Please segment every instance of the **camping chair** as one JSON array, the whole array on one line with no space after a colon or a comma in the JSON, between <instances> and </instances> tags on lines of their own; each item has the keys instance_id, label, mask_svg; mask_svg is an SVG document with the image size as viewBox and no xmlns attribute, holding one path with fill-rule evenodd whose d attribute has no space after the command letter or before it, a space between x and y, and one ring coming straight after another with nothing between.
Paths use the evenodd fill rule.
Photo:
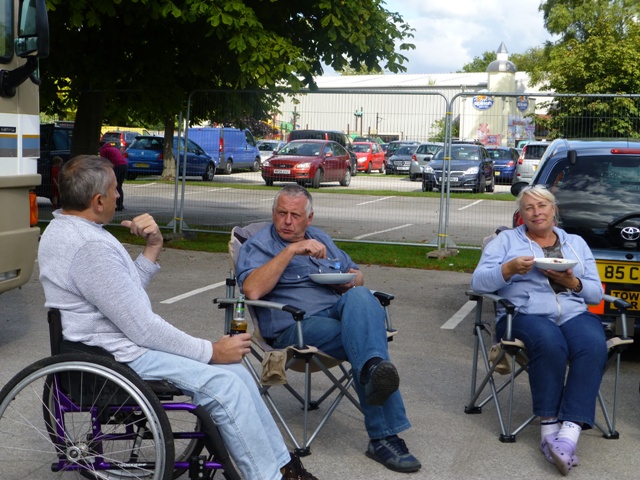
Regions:
<instances>
[{"instance_id":1,"label":"camping chair","mask_svg":"<svg viewBox=\"0 0 640 480\"><path fill-rule=\"evenodd\" d=\"M512 336L511 323L516 307L508 300L497 295L467 291L470 300L475 301L474 342L470 394L469 400L464 409L466 414L480 414L484 406L490 402L494 403L500 426L499 441L506 443L515 443L517 434L536 419L536 415L531 415L518 426L513 427L514 392L516 378L527 371L528 360L524 343ZM604 302L610 302L620 313L619 320L619 336L611 338L607 341L608 351L608 361L605 367L605 371L615 364L612 397L611 416L601 389L598 395L598 402L606 425L596 419L595 425L607 439L618 439L620 434L616 431L616 423L621 353L634 341L627 336L626 310L631 305L616 297L605 295ZM505 337L496 342L492 330L494 311L487 309L483 312L484 300L503 305L507 312ZM485 320L483 315L491 315L491 320ZM507 379L499 380L498 375L503 375ZM480 362L484 368L484 373L481 372ZM501 406L501 398L505 404ZM499 395L505 391L504 396Z\"/></svg>"},{"instance_id":2,"label":"camping chair","mask_svg":"<svg viewBox=\"0 0 640 480\"><path fill-rule=\"evenodd\" d=\"M244 363L258 384L261 393L295 447L295 451L299 456L310 455L310 446L345 396L362 413L359 401L354 395L352 370L348 363L334 358L311 346L305 344L300 322L304 317L305 311L293 306L258 300L246 300L245 304L251 318L253 327L251 353L262 365L260 374L248 356L244 358ZM282 349L272 348L261 335L256 314L255 307L278 309L288 312L297 323L298 335L297 345ZM226 282L226 298L217 298L213 301L225 309L225 332L229 331L235 301L235 267L240 248L245 241L272 222L257 222L243 227L233 227L229 244L229 250L232 266L229 277ZM277 407L270 390L274 385L282 385L302 406L303 413L302 438L298 440L285 420L283 415ZM387 339L392 340L396 332L392 327L389 306L394 296L384 292L372 292L386 311ZM316 399L312 401L312 374L322 371L330 382L331 386ZM326 411L318 422L314 431L309 435L309 411L318 410L325 401L330 402ZM287 375L293 371L304 374L304 391L298 392L288 383Z\"/></svg>"}]
</instances>

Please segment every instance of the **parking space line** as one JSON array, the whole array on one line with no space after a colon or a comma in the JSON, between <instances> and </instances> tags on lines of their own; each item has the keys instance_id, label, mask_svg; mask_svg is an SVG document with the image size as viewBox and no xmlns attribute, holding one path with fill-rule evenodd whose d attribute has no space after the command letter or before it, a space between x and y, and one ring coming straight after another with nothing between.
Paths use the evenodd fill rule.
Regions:
<instances>
[{"instance_id":1,"label":"parking space line","mask_svg":"<svg viewBox=\"0 0 640 480\"><path fill-rule=\"evenodd\" d=\"M226 285L226 281L222 281L208 286L193 290L171 298L159 302L162 304L172 304L198 294L218 288L222 286Z\"/></svg>"},{"instance_id":2,"label":"parking space line","mask_svg":"<svg viewBox=\"0 0 640 480\"><path fill-rule=\"evenodd\" d=\"M407 224L400 226L391 228L362 235L354 237L355 240L363 239L364 238L375 235L404 228L414 225L412 224Z\"/></svg>"},{"instance_id":3,"label":"parking space line","mask_svg":"<svg viewBox=\"0 0 640 480\"><path fill-rule=\"evenodd\" d=\"M466 317L475 307L477 302L469 300L459 310L440 327L442 329L455 329L459 323L463 321Z\"/></svg>"},{"instance_id":4,"label":"parking space line","mask_svg":"<svg viewBox=\"0 0 640 480\"><path fill-rule=\"evenodd\" d=\"M356 204L356 206L364 205L381 201L392 198L395 198L393 197L381 197L381 198L369 201Z\"/></svg>"},{"instance_id":5,"label":"parking space line","mask_svg":"<svg viewBox=\"0 0 640 480\"><path fill-rule=\"evenodd\" d=\"M474 202L473 202L470 204L465 206L458 209L460 211L478 204L482 202L484 200L478 200Z\"/></svg>"}]
</instances>

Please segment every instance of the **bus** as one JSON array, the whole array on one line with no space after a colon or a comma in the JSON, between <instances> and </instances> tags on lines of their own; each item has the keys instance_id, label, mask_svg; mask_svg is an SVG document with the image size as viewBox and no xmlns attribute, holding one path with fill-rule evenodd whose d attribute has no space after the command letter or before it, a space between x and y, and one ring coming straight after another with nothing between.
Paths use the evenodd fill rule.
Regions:
<instances>
[{"instance_id":1,"label":"bus","mask_svg":"<svg viewBox=\"0 0 640 480\"><path fill-rule=\"evenodd\" d=\"M49 28L45 0L0 0L0 102L0 293L19 287L30 279L36 258L39 235L37 205L37 199L34 189L42 180L37 172L37 160L39 156L39 97L38 58L46 57L49 52Z\"/></svg>"}]
</instances>

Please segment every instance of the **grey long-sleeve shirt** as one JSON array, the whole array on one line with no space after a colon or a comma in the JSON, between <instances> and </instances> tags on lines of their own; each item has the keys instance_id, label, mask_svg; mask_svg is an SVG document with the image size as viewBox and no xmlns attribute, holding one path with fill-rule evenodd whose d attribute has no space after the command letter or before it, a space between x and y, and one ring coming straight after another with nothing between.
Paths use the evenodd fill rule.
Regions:
<instances>
[{"instance_id":1,"label":"grey long-sleeve shirt","mask_svg":"<svg viewBox=\"0 0 640 480\"><path fill-rule=\"evenodd\" d=\"M141 255L134 261L117 239L99 225L77 216L64 214L54 211L54 219L45 230L40 241L38 255L40 278L45 294L45 307L61 309L63 333L64 339L102 347L114 355L117 361L126 363L134 360L150 349L172 353L206 363L210 361L212 354L212 345L210 341L193 337L176 328L153 312L150 300L145 289L160 266Z\"/></svg>"}]
</instances>

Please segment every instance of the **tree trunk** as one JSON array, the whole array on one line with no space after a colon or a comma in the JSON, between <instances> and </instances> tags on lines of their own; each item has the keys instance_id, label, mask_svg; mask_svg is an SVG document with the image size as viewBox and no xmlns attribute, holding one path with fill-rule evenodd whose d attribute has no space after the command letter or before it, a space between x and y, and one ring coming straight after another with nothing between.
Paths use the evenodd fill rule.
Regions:
<instances>
[{"instance_id":1,"label":"tree trunk","mask_svg":"<svg viewBox=\"0 0 640 480\"><path fill-rule=\"evenodd\" d=\"M173 147L174 127L174 116L169 116L165 118L164 139L164 164L162 178L168 180L173 180L176 176L176 161L174 157Z\"/></svg>"},{"instance_id":2,"label":"tree trunk","mask_svg":"<svg viewBox=\"0 0 640 480\"><path fill-rule=\"evenodd\" d=\"M99 151L99 141L101 133L101 128L104 111L106 95L104 91L97 91L85 90L80 94L73 132L73 139L71 147L71 158L81 154L97 155Z\"/></svg>"}]
</instances>

